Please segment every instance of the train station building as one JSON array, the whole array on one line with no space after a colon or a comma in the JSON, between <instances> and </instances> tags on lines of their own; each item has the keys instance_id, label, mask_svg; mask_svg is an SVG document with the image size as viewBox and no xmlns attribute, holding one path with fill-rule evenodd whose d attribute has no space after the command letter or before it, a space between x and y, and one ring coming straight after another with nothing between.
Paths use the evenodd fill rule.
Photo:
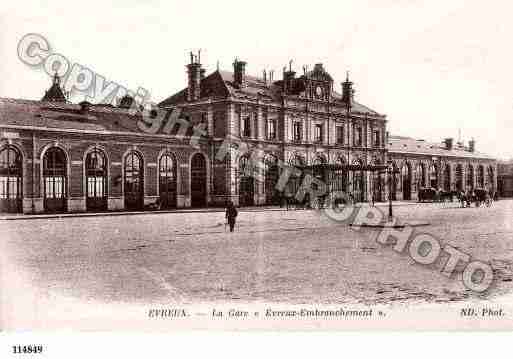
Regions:
<instances>
[{"instance_id":1,"label":"train station building","mask_svg":"<svg viewBox=\"0 0 513 359\"><path fill-rule=\"evenodd\" d=\"M414 139L387 136L386 116L357 102L350 78L337 84L320 62L309 69L305 65L299 75L290 64L276 81L272 72L257 77L246 74L246 62L236 59L231 72L218 70L206 75L198 56L192 55L186 67L187 83L183 90L158 103L158 111L150 111L150 119L165 114L155 131L146 131L147 119L131 98L125 97L117 105L84 103L72 104L66 100L57 75L40 101L0 98L0 211L31 213L135 210L149 208L168 209L190 207L223 206L228 199L240 206L249 206L278 204L284 193L297 191L304 183L307 176L326 183L328 192L343 191L355 201L386 200L388 191L385 169L388 159L396 170L392 180L394 199L415 199L417 187L428 186L456 189L469 185L476 187L496 186L496 164L494 159L475 151L474 141L468 148L447 140L444 145L430 145ZM179 122L174 122L172 113L180 115Z\"/></svg>"},{"instance_id":2,"label":"train station building","mask_svg":"<svg viewBox=\"0 0 513 359\"><path fill-rule=\"evenodd\" d=\"M492 157L476 150L476 141L472 138L467 145L461 141L455 142L453 138L446 138L438 143L408 137L396 136L390 136L387 144L388 158L394 169L394 174L391 184L391 191L393 200L417 200L419 191L423 188L431 188L446 191L464 191L476 189L485 189L492 193L497 190L497 161Z\"/></svg>"}]
</instances>

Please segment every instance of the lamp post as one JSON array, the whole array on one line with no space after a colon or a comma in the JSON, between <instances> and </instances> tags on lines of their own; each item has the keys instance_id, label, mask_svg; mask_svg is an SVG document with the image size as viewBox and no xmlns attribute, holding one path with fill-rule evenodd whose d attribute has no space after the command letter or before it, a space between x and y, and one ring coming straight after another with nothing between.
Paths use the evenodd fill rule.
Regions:
<instances>
[{"instance_id":1,"label":"lamp post","mask_svg":"<svg viewBox=\"0 0 513 359\"><path fill-rule=\"evenodd\" d=\"M389 196L388 217L389 221L392 221L393 217L392 198L392 182L393 166L392 161L388 161L388 165L387 169L389 180L388 182L389 186Z\"/></svg>"}]
</instances>

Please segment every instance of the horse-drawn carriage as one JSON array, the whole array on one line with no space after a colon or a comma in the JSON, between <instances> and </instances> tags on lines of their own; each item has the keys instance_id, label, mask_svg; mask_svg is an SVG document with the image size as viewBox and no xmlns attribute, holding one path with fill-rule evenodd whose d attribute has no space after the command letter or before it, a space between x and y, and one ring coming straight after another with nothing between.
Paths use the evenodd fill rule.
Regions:
<instances>
[{"instance_id":1,"label":"horse-drawn carriage","mask_svg":"<svg viewBox=\"0 0 513 359\"><path fill-rule=\"evenodd\" d=\"M479 207L483 204L488 207L492 205L493 197L487 189L478 188L471 191L464 192L460 192L458 198L461 203L462 207L469 207L474 202L476 207Z\"/></svg>"},{"instance_id":2,"label":"horse-drawn carriage","mask_svg":"<svg viewBox=\"0 0 513 359\"><path fill-rule=\"evenodd\" d=\"M433 202L444 202L448 201L452 202L454 197L456 196L456 191L449 191L437 190L434 188L421 188L418 193L418 198L419 202L424 202L428 201Z\"/></svg>"}]
</instances>

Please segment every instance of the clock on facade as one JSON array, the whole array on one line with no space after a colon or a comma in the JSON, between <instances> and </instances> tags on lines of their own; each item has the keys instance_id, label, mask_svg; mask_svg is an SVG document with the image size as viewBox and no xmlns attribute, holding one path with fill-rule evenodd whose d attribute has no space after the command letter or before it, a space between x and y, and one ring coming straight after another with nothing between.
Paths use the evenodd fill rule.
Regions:
<instances>
[{"instance_id":1,"label":"clock on facade","mask_svg":"<svg viewBox=\"0 0 513 359\"><path fill-rule=\"evenodd\" d=\"M321 86L317 86L315 92L317 98L322 98L323 94L323 90Z\"/></svg>"}]
</instances>

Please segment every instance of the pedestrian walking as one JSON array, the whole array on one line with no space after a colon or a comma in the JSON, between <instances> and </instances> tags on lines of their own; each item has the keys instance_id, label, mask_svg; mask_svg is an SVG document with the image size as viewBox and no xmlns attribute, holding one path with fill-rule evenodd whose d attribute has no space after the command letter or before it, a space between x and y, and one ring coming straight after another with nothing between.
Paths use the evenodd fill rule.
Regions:
<instances>
[{"instance_id":1,"label":"pedestrian walking","mask_svg":"<svg viewBox=\"0 0 513 359\"><path fill-rule=\"evenodd\" d=\"M238 213L236 208L232 201L229 201L227 205L226 212L225 216L229 225L230 229L230 232L233 232L235 226L236 220Z\"/></svg>"}]
</instances>

